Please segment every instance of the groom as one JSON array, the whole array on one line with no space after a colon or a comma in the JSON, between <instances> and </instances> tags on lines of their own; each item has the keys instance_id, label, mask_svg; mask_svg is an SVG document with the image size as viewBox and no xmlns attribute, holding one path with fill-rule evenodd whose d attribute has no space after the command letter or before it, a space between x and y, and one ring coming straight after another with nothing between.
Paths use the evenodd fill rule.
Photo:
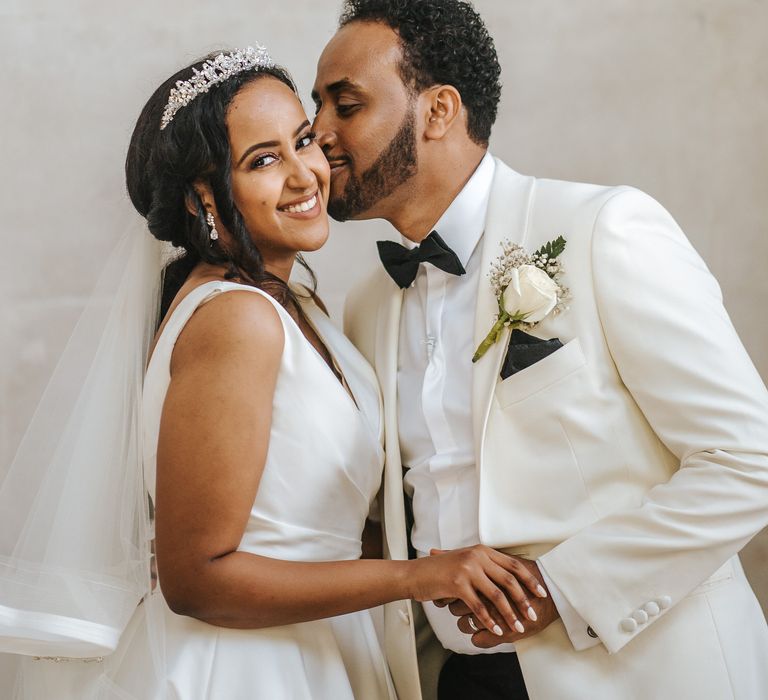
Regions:
<instances>
[{"instance_id":1,"label":"groom","mask_svg":"<svg viewBox=\"0 0 768 700\"><path fill-rule=\"evenodd\" d=\"M383 263L348 299L347 333L377 369L384 397L387 456L383 487L385 547L390 558L407 558L405 491L413 502L412 544L419 556L481 542L517 555L547 583L550 594L519 613L523 631L507 628L502 639L482 630L461 606L423 608L443 648L454 652L440 671L440 698L611 699L768 698L768 629L736 554L768 521L768 395L723 309L719 287L670 215L650 197L634 189L559 182L520 175L486 152L500 94L499 67L492 39L470 4L456 0L347 0L338 30L321 55L313 96L318 110L314 126L333 171L329 211L337 220L385 218L402 234L404 247L380 244ZM500 305L488 276L508 241L532 253L561 235L565 240L559 283L569 289L568 300L523 333L506 328L477 363L472 354L497 320ZM385 610L385 644L400 700L420 697L414 652L417 645L410 604L402 600ZM419 641L423 686L430 686L429 654ZM523 299L553 288L520 281Z\"/></svg>"}]
</instances>

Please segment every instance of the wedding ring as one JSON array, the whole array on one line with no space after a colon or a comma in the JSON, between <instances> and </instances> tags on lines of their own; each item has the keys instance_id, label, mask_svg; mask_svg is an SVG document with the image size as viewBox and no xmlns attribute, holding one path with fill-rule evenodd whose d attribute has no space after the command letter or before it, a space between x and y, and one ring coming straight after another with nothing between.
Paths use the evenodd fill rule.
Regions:
<instances>
[{"instance_id":1,"label":"wedding ring","mask_svg":"<svg viewBox=\"0 0 768 700\"><path fill-rule=\"evenodd\" d=\"M476 624L472 615L469 615L467 619L470 627L474 632L479 632L479 629Z\"/></svg>"}]
</instances>

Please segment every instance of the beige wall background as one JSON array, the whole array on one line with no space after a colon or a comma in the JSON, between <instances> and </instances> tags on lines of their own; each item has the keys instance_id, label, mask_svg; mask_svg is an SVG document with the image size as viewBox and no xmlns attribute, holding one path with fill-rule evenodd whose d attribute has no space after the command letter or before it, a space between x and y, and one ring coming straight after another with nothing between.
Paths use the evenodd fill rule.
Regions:
<instances>
[{"instance_id":1,"label":"beige wall background","mask_svg":"<svg viewBox=\"0 0 768 700\"><path fill-rule=\"evenodd\" d=\"M495 38L503 68L504 95L491 150L520 172L571 180L632 184L652 194L674 214L721 283L734 322L763 377L768 379L768 277L765 273L768 256L768 41L768 1L754 0L476 0ZM186 1L0 0L0 304L0 473L7 466L55 360L107 254L132 212L124 194L122 164L132 126L144 101L167 75L210 50L262 41L293 72L308 107L316 57L334 30L340 4L336 0ZM373 240L391 234L385 223L334 225L329 244L310 258L320 279L320 292L338 319L346 290L375 259ZM762 533L743 553L750 577L768 610L768 534Z\"/></svg>"}]
</instances>

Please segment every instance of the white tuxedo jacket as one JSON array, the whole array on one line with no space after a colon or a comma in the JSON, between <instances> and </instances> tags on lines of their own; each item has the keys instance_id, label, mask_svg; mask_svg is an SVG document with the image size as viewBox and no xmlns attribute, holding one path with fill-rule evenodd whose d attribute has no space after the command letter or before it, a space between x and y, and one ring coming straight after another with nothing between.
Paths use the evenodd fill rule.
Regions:
<instances>
[{"instance_id":1,"label":"white tuxedo jacket","mask_svg":"<svg viewBox=\"0 0 768 700\"><path fill-rule=\"evenodd\" d=\"M768 698L768 627L743 573L736 553L768 522L768 393L724 311L719 286L669 214L650 197L629 187L611 188L525 177L497 161L484 236L474 333L476 346L494 323L497 305L486 276L505 238L532 251L561 234L568 240L561 258L572 297L568 309L541 322L532 333L543 338L558 337L565 345L539 362L501 381L499 375L510 331L474 366L472 410L479 491L479 533L484 544L539 560L557 586L602 642L586 651L575 651L560 620L516 646L532 700L584 700ZM403 293L380 268L348 297L344 325L349 336L375 367L384 396L386 463L383 487L383 516L387 554L395 559L407 557L396 395L398 340ZM401 600L386 609L386 648L401 700L419 697L411 605Z\"/></svg>"}]
</instances>

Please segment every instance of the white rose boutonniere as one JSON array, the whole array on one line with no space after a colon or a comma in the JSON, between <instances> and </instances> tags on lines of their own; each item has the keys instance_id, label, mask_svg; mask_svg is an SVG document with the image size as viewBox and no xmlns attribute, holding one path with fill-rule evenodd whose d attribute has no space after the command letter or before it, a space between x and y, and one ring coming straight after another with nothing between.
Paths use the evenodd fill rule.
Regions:
<instances>
[{"instance_id":1,"label":"white rose boutonniere","mask_svg":"<svg viewBox=\"0 0 768 700\"><path fill-rule=\"evenodd\" d=\"M554 309L557 304L560 289L556 282L542 270L534 265L525 265L510 270L510 281L502 296L502 303L505 310L514 315L524 315L525 322L531 324L539 322Z\"/></svg>"},{"instance_id":2,"label":"white rose boutonniere","mask_svg":"<svg viewBox=\"0 0 768 700\"><path fill-rule=\"evenodd\" d=\"M502 243L503 253L492 266L490 276L491 285L499 303L499 314L496 322L473 356L472 361L477 362L499 338L505 326L532 328L551 313L557 313L564 308L564 303L569 297L568 290L558 281L564 271L557 258L565 250L566 240L561 236L542 247L531 256L521 246L507 242Z\"/></svg>"}]
</instances>

